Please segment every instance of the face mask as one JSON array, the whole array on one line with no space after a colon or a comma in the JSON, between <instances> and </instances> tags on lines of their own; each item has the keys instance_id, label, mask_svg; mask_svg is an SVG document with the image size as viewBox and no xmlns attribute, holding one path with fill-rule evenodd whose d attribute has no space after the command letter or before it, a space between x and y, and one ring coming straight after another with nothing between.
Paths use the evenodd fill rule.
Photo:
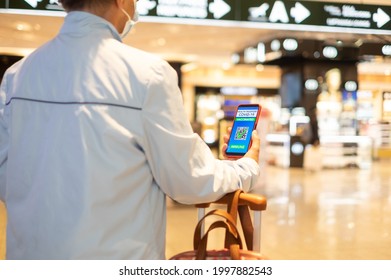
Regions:
<instances>
[{"instance_id":1,"label":"face mask","mask_svg":"<svg viewBox=\"0 0 391 280\"><path fill-rule=\"evenodd\" d=\"M124 39L126 37L138 20L138 13L136 8L136 4L134 5L135 9L133 19L133 21L127 12L123 9L121 10L124 12L128 19L122 32L120 35L121 38Z\"/></svg>"}]
</instances>

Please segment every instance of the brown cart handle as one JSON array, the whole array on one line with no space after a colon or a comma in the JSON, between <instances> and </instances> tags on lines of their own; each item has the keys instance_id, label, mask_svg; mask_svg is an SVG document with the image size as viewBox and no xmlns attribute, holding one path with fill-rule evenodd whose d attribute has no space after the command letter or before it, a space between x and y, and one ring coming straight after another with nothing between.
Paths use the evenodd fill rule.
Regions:
<instances>
[{"instance_id":1,"label":"brown cart handle","mask_svg":"<svg viewBox=\"0 0 391 280\"><path fill-rule=\"evenodd\" d=\"M239 205L248 205L251 210L256 211L261 211L266 210L267 203L267 199L264 196L255 194L247 193L241 193L239 199ZM226 195L214 202L208 203L196 204L197 209L198 208L207 208L212 204L227 204L228 200L228 195Z\"/></svg>"}]
</instances>

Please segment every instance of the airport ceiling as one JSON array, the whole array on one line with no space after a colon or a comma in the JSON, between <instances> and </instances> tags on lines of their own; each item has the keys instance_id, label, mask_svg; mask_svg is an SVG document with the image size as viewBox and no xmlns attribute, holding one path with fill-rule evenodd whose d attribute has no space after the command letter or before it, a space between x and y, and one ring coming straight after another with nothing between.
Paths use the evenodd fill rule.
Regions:
<instances>
[{"instance_id":1,"label":"airport ceiling","mask_svg":"<svg viewBox=\"0 0 391 280\"><path fill-rule=\"evenodd\" d=\"M202 64L221 64L230 62L232 54L241 50L246 47L255 45L259 42L287 36L302 38L316 39L334 42L339 39L344 42L353 43L358 40L382 42L391 42L391 35L364 34L322 31L317 29L310 31L280 30L281 29L260 28L232 23L215 25L200 24L196 21L192 22L187 21L184 25L180 20L163 23L150 17L140 16L140 21L124 41L126 43L149 52L158 54L168 60L186 62L194 62ZM0 54L15 54L22 55L28 53L56 35L63 22L63 16L36 15L11 13L0 10ZM353 0L337 1L330 0L326 2L337 2L361 4L391 6L391 0L379 0L357 1Z\"/></svg>"}]
</instances>

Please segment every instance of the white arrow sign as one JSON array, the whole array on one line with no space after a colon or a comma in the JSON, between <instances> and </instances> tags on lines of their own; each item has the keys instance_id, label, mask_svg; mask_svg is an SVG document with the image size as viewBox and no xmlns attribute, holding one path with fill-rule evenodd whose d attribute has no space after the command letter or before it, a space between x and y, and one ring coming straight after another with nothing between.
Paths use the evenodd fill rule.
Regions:
<instances>
[{"instance_id":1,"label":"white arrow sign","mask_svg":"<svg viewBox=\"0 0 391 280\"><path fill-rule=\"evenodd\" d=\"M213 13L215 19L219 19L231 11L231 7L227 3L222 0L215 0L214 2L210 3L209 10L212 14Z\"/></svg>"},{"instance_id":2,"label":"white arrow sign","mask_svg":"<svg viewBox=\"0 0 391 280\"><path fill-rule=\"evenodd\" d=\"M139 0L137 3L137 10L140 15L148 15L149 11L156 7L156 1L144 0Z\"/></svg>"},{"instance_id":3,"label":"white arrow sign","mask_svg":"<svg viewBox=\"0 0 391 280\"><path fill-rule=\"evenodd\" d=\"M294 18L296 23L300 23L306 19L311 15L310 11L304 6L301 3L297 2L296 1L295 7L292 8L290 13L293 18Z\"/></svg>"},{"instance_id":4,"label":"white arrow sign","mask_svg":"<svg viewBox=\"0 0 391 280\"><path fill-rule=\"evenodd\" d=\"M389 15L382 10L383 9L378 8L377 11L378 12L373 15L373 21L377 23L377 27L380 28L390 21L391 19Z\"/></svg>"},{"instance_id":5,"label":"white arrow sign","mask_svg":"<svg viewBox=\"0 0 391 280\"><path fill-rule=\"evenodd\" d=\"M40 2L43 0L24 0L24 1L34 8L36 8L38 6L38 2Z\"/></svg>"},{"instance_id":6,"label":"white arrow sign","mask_svg":"<svg viewBox=\"0 0 391 280\"><path fill-rule=\"evenodd\" d=\"M269 4L267 3L263 3L261 6L257 7L251 7L249 8L249 12L251 16L251 17L256 18L261 17L265 17L266 15L266 13L269 8Z\"/></svg>"},{"instance_id":7,"label":"white arrow sign","mask_svg":"<svg viewBox=\"0 0 391 280\"><path fill-rule=\"evenodd\" d=\"M276 1L274 4L274 5L270 14L269 19L271 22L275 22L280 21L283 23L289 23L289 19L284 2L280 1Z\"/></svg>"}]
</instances>

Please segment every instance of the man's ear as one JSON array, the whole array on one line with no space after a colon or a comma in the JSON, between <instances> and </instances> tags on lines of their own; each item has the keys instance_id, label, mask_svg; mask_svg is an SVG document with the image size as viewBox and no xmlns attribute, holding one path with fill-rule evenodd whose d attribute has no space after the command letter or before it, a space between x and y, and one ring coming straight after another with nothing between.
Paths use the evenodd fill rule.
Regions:
<instances>
[{"instance_id":1,"label":"man's ear","mask_svg":"<svg viewBox=\"0 0 391 280\"><path fill-rule=\"evenodd\" d=\"M124 8L124 6L125 0L116 0L115 3L118 8Z\"/></svg>"}]
</instances>

